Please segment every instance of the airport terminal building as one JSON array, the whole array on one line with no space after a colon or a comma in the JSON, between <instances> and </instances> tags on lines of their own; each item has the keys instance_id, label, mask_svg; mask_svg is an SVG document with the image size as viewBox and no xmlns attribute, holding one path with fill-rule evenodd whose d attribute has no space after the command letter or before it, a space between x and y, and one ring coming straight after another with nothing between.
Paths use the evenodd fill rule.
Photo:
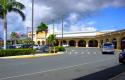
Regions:
<instances>
[{"instance_id":1,"label":"airport terminal building","mask_svg":"<svg viewBox=\"0 0 125 80\"><path fill-rule=\"evenodd\" d=\"M67 33L63 33L63 35L59 33L55 33L56 35L56 46L59 46L63 44L61 43L68 45L72 47L82 47L86 48L91 47L99 47L105 42L111 42L115 45L115 49L121 49L125 48L125 29L121 30L115 31L102 31L86 32L77 32ZM34 33L34 41L36 44L45 45L46 43L45 37L45 33L43 32L41 33L37 33L39 34ZM31 33L28 33L28 36L31 37ZM47 34L48 37L51 34Z\"/></svg>"}]
</instances>

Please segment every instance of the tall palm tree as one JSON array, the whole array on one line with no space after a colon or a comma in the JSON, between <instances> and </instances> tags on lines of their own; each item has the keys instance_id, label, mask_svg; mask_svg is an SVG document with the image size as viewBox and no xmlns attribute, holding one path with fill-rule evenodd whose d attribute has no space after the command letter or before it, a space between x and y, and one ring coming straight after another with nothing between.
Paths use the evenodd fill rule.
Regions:
<instances>
[{"instance_id":1,"label":"tall palm tree","mask_svg":"<svg viewBox=\"0 0 125 80\"><path fill-rule=\"evenodd\" d=\"M25 7L22 3L18 2L15 0L0 0L0 18L2 18L3 22L4 36L4 49L6 49L7 35L7 13L12 12L12 11L17 13L21 15L19 16L21 16L23 20L25 20L25 16L23 12L22 11Z\"/></svg>"},{"instance_id":2,"label":"tall palm tree","mask_svg":"<svg viewBox=\"0 0 125 80\"><path fill-rule=\"evenodd\" d=\"M46 24L42 22L37 28L37 34L40 32L45 32L45 41L46 39L46 37L48 32L48 28L47 24ZM46 45L46 41L45 42Z\"/></svg>"},{"instance_id":3,"label":"tall palm tree","mask_svg":"<svg viewBox=\"0 0 125 80\"><path fill-rule=\"evenodd\" d=\"M19 39L19 35L15 32L12 32L10 36L13 41L14 39L14 45L16 45L16 41L18 37Z\"/></svg>"}]
</instances>

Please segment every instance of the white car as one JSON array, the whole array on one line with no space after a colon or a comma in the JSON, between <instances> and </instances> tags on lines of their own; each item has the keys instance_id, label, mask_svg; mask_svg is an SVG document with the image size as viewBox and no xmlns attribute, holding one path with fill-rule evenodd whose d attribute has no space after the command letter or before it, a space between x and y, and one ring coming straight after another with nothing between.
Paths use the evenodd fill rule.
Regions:
<instances>
[{"instance_id":1,"label":"white car","mask_svg":"<svg viewBox=\"0 0 125 80\"><path fill-rule=\"evenodd\" d=\"M36 50L40 49L40 46L39 45L35 45L34 44L33 49L38 49Z\"/></svg>"},{"instance_id":2,"label":"white car","mask_svg":"<svg viewBox=\"0 0 125 80\"><path fill-rule=\"evenodd\" d=\"M70 45L66 44L61 45L64 47L68 47Z\"/></svg>"},{"instance_id":3,"label":"white car","mask_svg":"<svg viewBox=\"0 0 125 80\"><path fill-rule=\"evenodd\" d=\"M107 42L105 43L103 43L102 48L102 54L109 53L114 54L115 51L113 43Z\"/></svg>"}]
</instances>

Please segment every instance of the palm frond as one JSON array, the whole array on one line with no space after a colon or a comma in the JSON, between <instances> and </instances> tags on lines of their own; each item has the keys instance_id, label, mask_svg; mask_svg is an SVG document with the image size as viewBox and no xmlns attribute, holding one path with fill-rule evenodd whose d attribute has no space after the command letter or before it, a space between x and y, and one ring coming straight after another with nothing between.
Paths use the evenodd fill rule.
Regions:
<instances>
[{"instance_id":1,"label":"palm frond","mask_svg":"<svg viewBox=\"0 0 125 80\"><path fill-rule=\"evenodd\" d=\"M0 18L4 19L3 18L3 9L1 5L0 6Z\"/></svg>"},{"instance_id":2,"label":"palm frond","mask_svg":"<svg viewBox=\"0 0 125 80\"><path fill-rule=\"evenodd\" d=\"M9 7L13 7L16 8L21 9L21 10L25 8L25 4L24 6L22 3L15 1L10 2L8 3Z\"/></svg>"},{"instance_id":3,"label":"palm frond","mask_svg":"<svg viewBox=\"0 0 125 80\"><path fill-rule=\"evenodd\" d=\"M37 28L37 33L40 32L44 32L42 31L47 32L48 30L48 26L44 23L42 22Z\"/></svg>"},{"instance_id":4,"label":"palm frond","mask_svg":"<svg viewBox=\"0 0 125 80\"><path fill-rule=\"evenodd\" d=\"M16 8L12 8L11 11L13 11L19 14L22 18L22 20L25 20L25 14L20 10Z\"/></svg>"}]
</instances>

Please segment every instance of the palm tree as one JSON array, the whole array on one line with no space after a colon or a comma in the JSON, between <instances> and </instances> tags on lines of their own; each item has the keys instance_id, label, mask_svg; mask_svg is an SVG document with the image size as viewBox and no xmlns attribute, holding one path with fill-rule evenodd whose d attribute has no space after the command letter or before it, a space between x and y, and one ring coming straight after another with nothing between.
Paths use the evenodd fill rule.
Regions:
<instances>
[{"instance_id":1,"label":"palm tree","mask_svg":"<svg viewBox=\"0 0 125 80\"><path fill-rule=\"evenodd\" d=\"M23 43L28 44L33 44L34 43L31 38L27 37L29 38L25 38L23 41Z\"/></svg>"},{"instance_id":2,"label":"palm tree","mask_svg":"<svg viewBox=\"0 0 125 80\"><path fill-rule=\"evenodd\" d=\"M7 13L12 12L12 11L17 13L21 15L19 16L21 16L23 20L25 20L25 16L23 12L22 11L25 7L22 3L18 2L15 0L0 0L0 19L1 17L3 21L4 33L4 49L6 49L7 35Z\"/></svg>"},{"instance_id":3,"label":"palm tree","mask_svg":"<svg viewBox=\"0 0 125 80\"><path fill-rule=\"evenodd\" d=\"M45 41L46 39L46 37L48 32L48 28L47 24L46 24L42 22L37 28L37 34L40 32L45 32ZM45 42L46 45L46 41Z\"/></svg>"},{"instance_id":4,"label":"palm tree","mask_svg":"<svg viewBox=\"0 0 125 80\"><path fill-rule=\"evenodd\" d=\"M12 32L10 36L13 41L14 39L14 45L16 45L16 41L18 37L19 39L19 35L15 32Z\"/></svg>"},{"instance_id":5,"label":"palm tree","mask_svg":"<svg viewBox=\"0 0 125 80\"><path fill-rule=\"evenodd\" d=\"M49 45L53 45L53 47L56 41L56 35L54 34L51 35L50 34L48 38L47 39L47 40L49 44Z\"/></svg>"},{"instance_id":6,"label":"palm tree","mask_svg":"<svg viewBox=\"0 0 125 80\"><path fill-rule=\"evenodd\" d=\"M52 45L54 48L54 54L55 52L55 46L54 45L56 41L56 35L54 34L50 35L49 36L47 39L49 46Z\"/></svg>"}]
</instances>

